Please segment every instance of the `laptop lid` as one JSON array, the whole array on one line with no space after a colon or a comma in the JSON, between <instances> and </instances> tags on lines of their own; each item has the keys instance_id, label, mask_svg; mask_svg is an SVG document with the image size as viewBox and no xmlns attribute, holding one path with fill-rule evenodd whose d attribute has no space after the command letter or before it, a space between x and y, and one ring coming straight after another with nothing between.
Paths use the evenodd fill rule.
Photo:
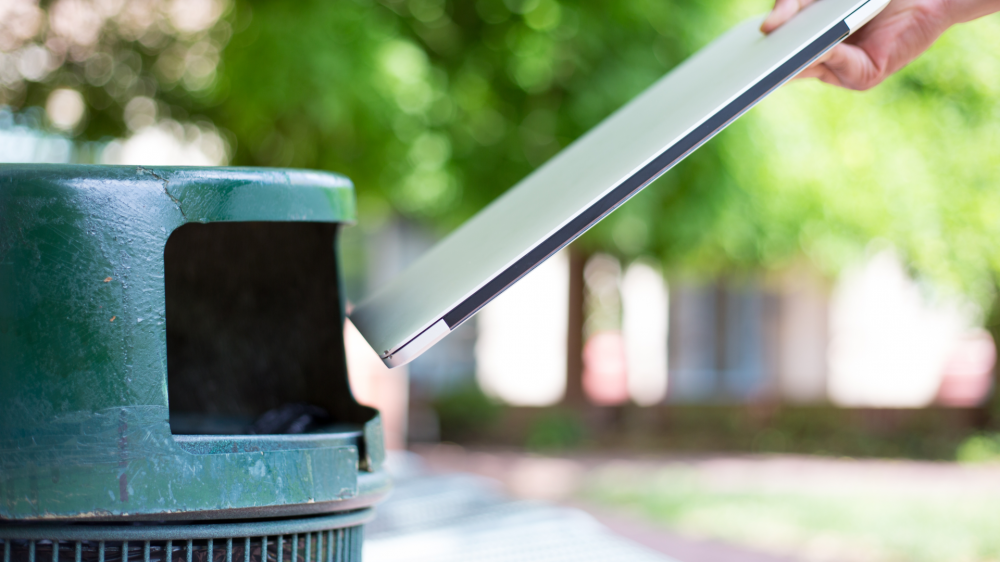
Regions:
<instances>
[{"instance_id":1,"label":"laptop lid","mask_svg":"<svg viewBox=\"0 0 1000 562\"><path fill-rule=\"evenodd\" d=\"M705 47L514 186L432 248L407 269L358 304L349 317L389 368L405 364L421 354L519 279L653 181L806 66L875 16L889 0L821 0L804 9L781 27L765 37L758 29L764 17L748 19Z\"/></svg>"}]
</instances>

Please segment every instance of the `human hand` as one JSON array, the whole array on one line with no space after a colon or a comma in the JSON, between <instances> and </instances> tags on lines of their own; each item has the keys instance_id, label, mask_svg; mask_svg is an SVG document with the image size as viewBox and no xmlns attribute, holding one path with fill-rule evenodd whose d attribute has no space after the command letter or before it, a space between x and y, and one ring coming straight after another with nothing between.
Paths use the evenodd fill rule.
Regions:
<instances>
[{"instance_id":1,"label":"human hand","mask_svg":"<svg viewBox=\"0 0 1000 562\"><path fill-rule=\"evenodd\" d=\"M1000 0L892 0L875 18L843 42L837 45L797 76L799 78L815 77L829 84L857 90L869 89L903 67L925 51L951 25L968 21L1000 10ZM776 0L774 8L762 24L761 31L769 34L814 0Z\"/></svg>"}]
</instances>

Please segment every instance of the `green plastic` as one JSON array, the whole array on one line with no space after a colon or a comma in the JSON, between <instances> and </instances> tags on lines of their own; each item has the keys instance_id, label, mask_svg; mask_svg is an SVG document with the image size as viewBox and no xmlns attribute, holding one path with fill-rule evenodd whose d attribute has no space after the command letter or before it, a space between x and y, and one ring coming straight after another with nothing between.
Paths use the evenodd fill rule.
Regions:
<instances>
[{"instance_id":1,"label":"green plastic","mask_svg":"<svg viewBox=\"0 0 1000 562\"><path fill-rule=\"evenodd\" d=\"M355 432L289 437L267 436L190 440L174 439L169 424L163 250L172 231L189 222L249 221L350 222L355 220L354 190L348 178L328 173L277 169L34 165L0 165L0 519L22 520L194 519L300 515L360 508L372 504L388 491L380 422L374 409Z\"/></svg>"}]
</instances>

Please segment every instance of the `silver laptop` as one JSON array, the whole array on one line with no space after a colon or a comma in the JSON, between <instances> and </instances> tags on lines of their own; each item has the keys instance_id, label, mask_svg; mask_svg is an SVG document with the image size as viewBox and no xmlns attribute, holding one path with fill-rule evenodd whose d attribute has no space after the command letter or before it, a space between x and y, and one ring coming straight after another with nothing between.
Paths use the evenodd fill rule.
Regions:
<instances>
[{"instance_id":1,"label":"silver laptop","mask_svg":"<svg viewBox=\"0 0 1000 562\"><path fill-rule=\"evenodd\" d=\"M875 16L889 0L822 0L811 5L767 37L758 30L763 17L746 20L688 59L490 204L416 261L413 265L355 306L350 319L389 367L404 365L428 349L518 280L649 184L787 80Z\"/></svg>"}]
</instances>

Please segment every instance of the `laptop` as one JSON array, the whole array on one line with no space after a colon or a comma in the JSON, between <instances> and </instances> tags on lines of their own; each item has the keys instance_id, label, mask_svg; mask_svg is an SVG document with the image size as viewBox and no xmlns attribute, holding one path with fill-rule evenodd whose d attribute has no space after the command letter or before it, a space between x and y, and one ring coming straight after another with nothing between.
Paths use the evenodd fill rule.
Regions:
<instances>
[{"instance_id":1,"label":"laptop","mask_svg":"<svg viewBox=\"0 0 1000 562\"><path fill-rule=\"evenodd\" d=\"M763 16L741 23L682 63L468 220L393 279L360 302L349 317L389 368L412 361L480 310L486 304L653 181L802 69L873 18L889 0L822 0L807 7L767 37L759 31Z\"/></svg>"}]
</instances>

